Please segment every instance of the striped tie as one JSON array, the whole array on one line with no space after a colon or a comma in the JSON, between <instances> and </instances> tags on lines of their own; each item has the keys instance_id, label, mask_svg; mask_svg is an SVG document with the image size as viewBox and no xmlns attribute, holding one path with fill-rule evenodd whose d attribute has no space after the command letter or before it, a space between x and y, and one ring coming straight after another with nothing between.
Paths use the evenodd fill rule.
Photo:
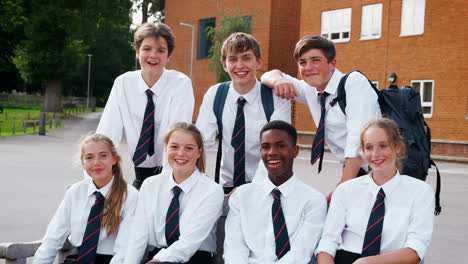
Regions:
<instances>
[{"instance_id":1,"label":"striped tie","mask_svg":"<svg viewBox=\"0 0 468 264\"><path fill-rule=\"evenodd\" d=\"M181 187L175 186L172 190L174 195L167 212L166 218L165 233L166 240L167 246L169 246L179 239L180 234L179 229L179 196L182 191Z\"/></svg>"},{"instance_id":2,"label":"striped tie","mask_svg":"<svg viewBox=\"0 0 468 264\"><path fill-rule=\"evenodd\" d=\"M244 113L243 109L246 101L242 96L237 99L237 113L233 131L232 135L231 144L234 149L234 168L233 183L234 187L236 187L246 183L245 178L245 122Z\"/></svg>"},{"instance_id":3,"label":"striped tie","mask_svg":"<svg viewBox=\"0 0 468 264\"><path fill-rule=\"evenodd\" d=\"M94 194L96 198L95 202L90 211L87 224L83 238L81 246L79 248L79 256L76 260L76 264L87 264L94 263L96 257L96 253L99 240L100 231L105 199L100 192L96 191Z\"/></svg>"},{"instance_id":4,"label":"striped tie","mask_svg":"<svg viewBox=\"0 0 468 264\"><path fill-rule=\"evenodd\" d=\"M326 111L325 106L325 102L326 98L329 94L327 92L323 92L319 94L320 103L321 107L321 116L318 128L316 132L312 146L311 161L312 165L314 165L316 161L320 158L318 169L318 173L320 173L322 169L322 165L324 150L324 146L325 124L325 115Z\"/></svg>"},{"instance_id":5,"label":"striped tie","mask_svg":"<svg viewBox=\"0 0 468 264\"><path fill-rule=\"evenodd\" d=\"M275 240L275 252L278 260L282 258L290 249L289 237L286 223L282 209L281 202L281 193L277 188L272 191L273 200L272 211L272 217L273 225Z\"/></svg>"},{"instance_id":6,"label":"striped tie","mask_svg":"<svg viewBox=\"0 0 468 264\"><path fill-rule=\"evenodd\" d=\"M385 209L385 202L384 204L385 194L382 188L378 192L375 203L370 215L367 227L362 250L362 257L378 255L380 254L380 250L382 230L384 221Z\"/></svg>"},{"instance_id":7,"label":"striped tie","mask_svg":"<svg viewBox=\"0 0 468 264\"><path fill-rule=\"evenodd\" d=\"M152 156L154 153L154 135L155 131L154 116L155 106L152 98L154 94L149 88L146 92L147 97L147 101L142 128L138 142L135 152L133 156L133 162L135 167L145 161L147 155Z\"/></svg>"}]
</instances>

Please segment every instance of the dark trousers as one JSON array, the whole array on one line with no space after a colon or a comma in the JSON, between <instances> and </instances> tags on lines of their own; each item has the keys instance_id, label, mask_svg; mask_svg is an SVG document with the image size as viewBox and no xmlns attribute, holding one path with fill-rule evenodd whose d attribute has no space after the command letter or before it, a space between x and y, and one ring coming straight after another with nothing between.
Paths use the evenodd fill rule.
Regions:
<instances>
[{"instance_id":1,"label":"dark trousers","mask_svg":"<svg viewBox=\"0 0 468 264\"><path fill-rule=\"evenodd\" d=\"M188 262L184 262L187 264L212 264L214 259L213 254L205 251L197 251L190 259ZM162 249L158 248L155 248L155 249L149 252L148 253L148 258L145 262L145 263L153 259L153 257ZM180 264L182 263L168 262L159 262L162 264Z\"/></svg>"},{"instance_id":2,"label":"dark trousers","mask_svg":"<svg viewBox=\"0 0 468 264\"><path fill-rule=\"evenodd\" d=\"M351 252L342 250L338 250L335 255L335 256L334 260L335 264L351 264L355 261L361 257L361 255L356 253Z\"/></svg>"},{"instance_id":3,"label":"dark trousers","mask_svg":"<svg viewBox=\"0 0 468 264\"><path fill-rule=\"evenodd\" d=\"M140 168L136 167L134 168L135 172L135 177L136 177L133 183L133 186L138 190L139 190L144 180L152 176L160 174L162 171L162 166L156 166L158 167L150 168Z\"/></svg>"},{"instance_id":4,"label":"dark trousers","mask_svg":"<svg viewBox=\"0 0 468 264\"><path fill-rule=\"evenodd\" d=\"M94 264L109 264L113 256L114 255L110 255L96 254L96 258ZM71 255L67 257L66 258L63 263L64 264L72 264L76 263L76 259L78 258L78 255Z\"/></svg>"}]
</instances>

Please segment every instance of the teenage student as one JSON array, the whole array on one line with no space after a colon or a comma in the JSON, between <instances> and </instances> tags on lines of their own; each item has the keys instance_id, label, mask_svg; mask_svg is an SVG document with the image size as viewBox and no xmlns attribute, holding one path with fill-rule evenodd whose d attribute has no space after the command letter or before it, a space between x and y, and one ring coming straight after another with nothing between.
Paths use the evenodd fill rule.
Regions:
<instances>
[{"instance_id":1,"label":"teenage student","mask_svg":"<svg viewBox=\"0 0 468 264\"><path fill-rule=\"evenodd\" d=\"M174 70L169 70L165 67L175 47L175 38L170 28L162 23L145 23L138 28L134 35L134 45L141 70L134 71L125 73L116 78L108 100L97 129L98 133L106 134L113 140L115 144L119 144L124 130L131 159L134 165L136 178L133 184L138 190L147 177L158 174L162 171L163 159L163 137L172 123L179 122L192 122L192 118L194 106L194 96L191 81L186 75Z\"/></svg>"},{"instance_id":2,"label":"teenage student","mask_svg":"<svg viewBox=\"0 0 468 264\"><path fill-rule=\"evenodd\" d=\"M230 209L226 220L225 227L224 259L226 264L253 263L271 264L276 263L305 264L310 262L320 237L326 214L326 201L324 195L300 181L293 172L293 162L299 151L297 144L297 133L294 127L284 121L276 120L265 125L260 132L260 149L262 160L266 168L266 175L260 179L240 187L232 194L229 200Z\"/></svg>"},{"instance_id":3,"label":"teenage student","mask_svg":"<svg viewBox=\"0 0 468 264\"><path fill-rule=\"evenodd\" d=\"M377 96L371 87L366 77L356 71L350 74L345 84L347 106L345 115L338 104L331 107L330 103L337 95L337 88L343 75L336 67L336 50L333 42L321 36L305 36L297 42L294 53L294 58L297 63L299 71L303 80L299 80L275 69L266 73L261 78L262 82L274 88L275 93L285 98L292 98L308 106L315 123L317 130L312 147L311 164L318 162L318 168L320 173L323 158L324 142L326 142L332 152L343 166L343 172L339 183L367 173L367 165L358 151L359 147L359 134L362 128L368 121L380 116L380 108L377 101ZM330 202L331 192L327 197L327 201Z\"/></svg>"},{"instance_id":4,"label":"teenage student","mask_svg":"<svg viewBox=\"0 0 468 264\"><path fill-rule=\"evenodd\" d=\"M122 175L121 160L112 141L107 137L101 134L90 134L82 141L80 147L80 159L83 167L89 177L71 186L66 192L63 200L49 224L48 228L41 245L34 256L33 264L52 264L59 250L67 238L73 246L78 248L78 255L68 257L70 261L74 259L76 264L94 263L96 264L121 263L128 238L128 227L136 207L138 194L137 190L126 183Z\"/></svg>"},{"instance_id":5,"label":"teenage student","mask_svg":"<svg viewBox=\"0 0 468 264\"><path fill-rule=\"evenodd\" d=\"M228 89L222 114L222 150L222 158L220 174L225 193L230 193L233 188L252 181L260 161L259 144L258 134L263 126L270 120L282 120L290 122L291 116L291 106L289 101L270 94L270 98L273 102L274 110L270 117L268 118L262 101L266 98L262 93L261 83L256 79L256 74L262 65L260 47L257 41L252 35L238 32L232 34L224 41L221 51L221 60L224 70L229 74L231 81L228 85ZM218 129L217 120L214 110L215 98L219 89L222 89L223 84L217 84L209 88L204 97L196 124L205 139L205 148L209 148L216 143L215 137Z\"/></svg>"},{"instance_id":6,"label":"teenage student","mask_svg":"<svg viewBox=\"0 0 468 264\"><path fill-rule=\"evenodd\" d=\"M212 263L213 257L216 252L216 223L221 214L224 197L222 187L208 178L204 172L205 168L205 161L202 136L194 125L182 122L175 124L167 133L164 140L167 159L170 168L165 170L157 177L152 177L145 181L139 193L139 199L131 232L129 244L126 254L125 263L130 264L139 264L149 247L148 261L153 262L188 263L194 264L203 263Z\"/></svg>"},{"instance_id":7,"label":"teenage student","mask_svg":"<svg viewBox=\"0 0 468 264\"><path fill-rule=\"evenodd\" d=\"M399 129L395 122L389 119L382 118L370 122L363 129L361 135L361 147L371 170L369 174L346 182L339 185L334 192L321 240L317 250L319 264L335 263L340 264L388 264L392 263L405 264L416 264L422 261L430 242L433 229L434 214L433 191L427 183L406 175L400 175L398 170L401 166L400 161L405 151L405 144L399 133Z\"/></svg>"}]
</instances>

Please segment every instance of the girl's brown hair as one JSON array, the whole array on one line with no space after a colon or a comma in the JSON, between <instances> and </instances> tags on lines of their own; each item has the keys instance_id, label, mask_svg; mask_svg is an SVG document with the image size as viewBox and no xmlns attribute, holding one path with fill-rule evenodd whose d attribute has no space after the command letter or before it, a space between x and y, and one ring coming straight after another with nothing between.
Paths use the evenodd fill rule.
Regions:
<instances>
[{"instance_id":1,"label":"girl's brown hair","mask_svg":"<svg viewBox=\"0 0 468 264\"><path fill-rule=\"evenodd\" d=\"M368 129L373 128L380 128L384 130L387 136L388 141L391 148L395 151L399 148L399 150L396 154L396 166L399 171L403 170L402 169L402 165L401 161L406 155L405 143L403 138L400 133L398 125L393 120L386 118L378 118L367 123L362 130L360 136L360 146L363 151L364 149L364 136Z\"/></svg>"},{"instance_id":2,"label":"girl's brown hair","mask_svg":"<svg viewBox=\"0 0 468 264\"><path fill-rule=\"evenodd\" d=\"M121 166L121 157L117 152L115 146L110 138L102 134L93 133L88 135L81 141L80 148L80 159L83 160L83 150L85 145L92 142L92 143L100 142L104 143L109 149L112 156L116 159L116 163L112 166L113 180L111 190L104 203L104 213L102 223L102 227L104 227L109 235L116 233L119 227L121 220L120 212L124 202L127 197L127 184L123 177Z\"/></svg>"},{"instance_id":3,"label":"girl's brown hair","mask_svg":"<svg viewBox=\"0 0 468 264\"><path fill-rule=\"evenodd\" d=\"M172 125L170 130L166 133L164 140L166 147L168 143L170 138L175 131L182 131L191 134L194 138L200 150L200 157L197 161L197 167L199 171L204 173L205 171L205 157L203 143L203 138L200 132L196 126L195 125L184 122L179 122Z\"/></svg>"}]
</instances>

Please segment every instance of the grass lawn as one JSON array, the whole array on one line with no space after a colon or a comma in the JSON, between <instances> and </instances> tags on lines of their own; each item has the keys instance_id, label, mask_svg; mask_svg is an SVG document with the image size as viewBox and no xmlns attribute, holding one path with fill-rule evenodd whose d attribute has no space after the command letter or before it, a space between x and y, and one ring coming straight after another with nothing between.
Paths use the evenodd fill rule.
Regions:
<instances>
[{"instance_id":1,"label":"grass lawn","mask_svg":"<svg viewBox=\"0 0 468 264\"><path fill-rule=\"evenodd\" d=\"M16 136L37 133L39 132L39 125L40 107L22 108L24 107L9 107L4 109L3 113L0 114L0 138L3 137ZM47 113L46 120L46 131L48 131L63 127L61 120L69 116L88 112L92 109L78 109L74 108L72 109L64 109L64 113ZM102 111L102 107L96 111Z\"/></svg>"}]
</instances>

